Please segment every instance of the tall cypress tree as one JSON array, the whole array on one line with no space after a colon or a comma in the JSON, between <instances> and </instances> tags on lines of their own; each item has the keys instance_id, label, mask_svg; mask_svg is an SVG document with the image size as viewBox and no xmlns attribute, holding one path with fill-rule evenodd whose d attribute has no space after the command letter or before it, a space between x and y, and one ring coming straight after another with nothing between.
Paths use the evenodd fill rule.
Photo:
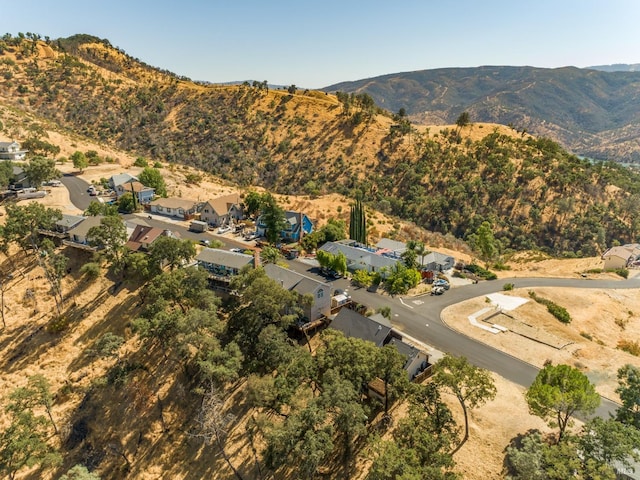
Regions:
<instances>
[{"instance_id":1,"label":"tall cypress tree","mask_svg":"<svg viewBox=\"0 0 640 480\"><path fill-rule=\"evenodd\" d=\"M366 216L364 208L360 199L357 199L354 205L351 206L350 212L349 238L358 242L367 245Z\"/></svg>"}]
</instances>

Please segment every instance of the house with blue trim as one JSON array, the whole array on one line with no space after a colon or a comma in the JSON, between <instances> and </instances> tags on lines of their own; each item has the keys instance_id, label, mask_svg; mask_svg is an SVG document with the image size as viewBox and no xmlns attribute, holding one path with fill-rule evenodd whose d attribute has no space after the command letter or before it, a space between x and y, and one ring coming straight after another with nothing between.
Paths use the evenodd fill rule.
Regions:
<instances>
[{"instance_id":1,"label":"house with blue trim","mask_svg":"<svg viewBox=\"0 0 640 480\"><path fill-rule=\"evenodd\" d=\"M289 211L285 211L285 217L286 227L280 232L281 237L284 242L297 242L301 240L303 236L307 235L313 232L314 225L310 218L305 214L301 212ZM262 214L256 221L256 234L260 237L266 236L267 226L263 220Z\"/></svg>"}]
</instances>

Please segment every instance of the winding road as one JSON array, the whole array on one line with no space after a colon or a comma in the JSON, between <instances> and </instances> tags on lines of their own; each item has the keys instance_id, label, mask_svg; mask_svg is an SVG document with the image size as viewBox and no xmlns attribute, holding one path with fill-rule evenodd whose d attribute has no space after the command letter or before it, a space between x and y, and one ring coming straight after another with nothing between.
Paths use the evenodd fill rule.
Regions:
<instances>
[{"instance_id":1,"label":"winding road","mask_svg":"<svg viewBox=\"0 0 640 480\"><path fill-rule=\"evenodd\" d=\"M497 373L508 380L525 387L530 386L539 370L537 367L465 335L449 327L442 319L442 311L449 306L480 296L502 291L501 286L505 283L512 283L519 288L542 287L594 288L603 289L623 289L640 288L640 278L625 280L603 280L548 278L505 278L498 281L486 281L475 284L452 288L443 295L415 297L405 303L401 297L381 296L363 289L351 288L349 281L344 278L331 283L336 288L348 289L354 301L367 305L375 309L390 305L393 315L393 324L400 331L442 352L464 356L473 364ZM66 175L60 180L69 190L71 201L78 208L83 210L87 208L92 198L86 192L89 184L83 180L72 175ZM149 223L155 226L177 230L186 238L200 239L205 234L196 234L168 220L164 221L155 216ZM318 274L317 269L299 261L289 261L291 268L300 273L326 281ZM618 404L604 397L596 415L606 418L618 408ZM238 246L242 245L223 237L217 237L227 245Z\"/></svg>"}]
</instances>

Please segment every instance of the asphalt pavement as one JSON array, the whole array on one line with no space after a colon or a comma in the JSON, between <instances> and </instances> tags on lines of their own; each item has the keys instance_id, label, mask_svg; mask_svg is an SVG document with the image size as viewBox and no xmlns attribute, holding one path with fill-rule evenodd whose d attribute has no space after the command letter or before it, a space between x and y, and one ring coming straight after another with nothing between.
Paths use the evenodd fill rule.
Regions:
<instances>
[{"instance_id":1,"label":"asphalt pavement","mask_svg":"<svg viewBox=\"0 0 640 480\"><path fill-rule=\"evenodd\" d=\"M60 179L63 185L68 189L71 202L77 208L84 211L88 208L91 201L95 199L95 197L90 196L87 190L89 188L90 184L84 180L75 176L74 174L65 173Z\"/></svg>"}]
</instances>

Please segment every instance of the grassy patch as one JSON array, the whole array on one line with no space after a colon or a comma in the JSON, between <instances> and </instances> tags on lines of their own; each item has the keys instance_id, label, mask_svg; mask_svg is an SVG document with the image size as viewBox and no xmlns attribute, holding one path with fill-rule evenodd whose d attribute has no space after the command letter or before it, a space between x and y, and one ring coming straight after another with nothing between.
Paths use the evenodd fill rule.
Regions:
<instances>
[{"instance_id":1,"label":"grassy patch","mask_svg":"<svg viewBox=\"0 0 640 480\"><path fill-rule=\"evenodd\" d=\"M635 356L640 356L640 343L636 341L620 340L618 343L617 348L631 354Z\"/></svg>"}]
</instances>

